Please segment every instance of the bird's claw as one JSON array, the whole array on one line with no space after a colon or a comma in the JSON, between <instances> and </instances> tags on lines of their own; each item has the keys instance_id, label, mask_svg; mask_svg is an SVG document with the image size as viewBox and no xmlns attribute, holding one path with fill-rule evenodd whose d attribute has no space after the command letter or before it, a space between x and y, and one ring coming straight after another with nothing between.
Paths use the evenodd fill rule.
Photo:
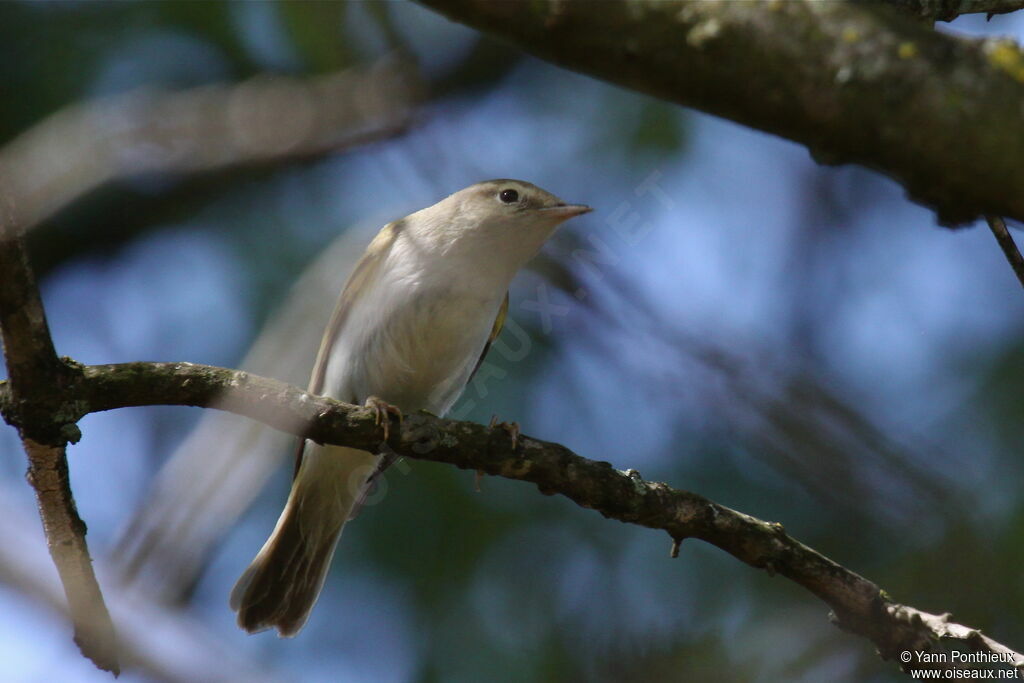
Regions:
<instances>
[{"instance_id":1,"label":"bird's claw","mask_svg":"<svg viewBox=\"0 0 1024 683\"><path fill-rule=\"evenodd\" d=\"M372 409L375 414L375 424L383 429L384 442L389 439L390 431L390 418L392 415L397 417L399 429L401 429L403 419L403 415L400 409L375 396L371 396L365 401L365 406Z\"/></svg>"},{"instance_id":2,"label":"bird's claw","mask_svg":"<svg viewBox=\"0 0 1024 683\"><path fill-rule=\"evenodd\" d=\"M520 432L520 427L517 422L505 423L507 422L498 422L497 416L493 415L489 424L489 430L497 427L502 429L510 436L512 444L513 451L517 449Z\"/></svg>"}]
</instances>

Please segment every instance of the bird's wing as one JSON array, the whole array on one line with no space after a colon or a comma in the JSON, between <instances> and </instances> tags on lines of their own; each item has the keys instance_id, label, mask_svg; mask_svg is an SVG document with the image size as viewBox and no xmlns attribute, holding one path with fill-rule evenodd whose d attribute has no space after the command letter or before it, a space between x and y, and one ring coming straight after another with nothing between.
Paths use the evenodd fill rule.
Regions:
<instances>
[{"instance_id":1,"label":"bird's wing","mask_svg":"<svg viewBox=\"0 0 1024 683\"><path fill-rule=\"evenodd\" d=\"M472 372L467 380L467 383L472 380L482 363L492 344L500 334L506 320L509 306L509 295L506 291L506 295L498 312L488 339L476 364Z\"/></svg>"},{"instance_id":2,"label":"bird's wing","mask_svg":"<svg viewBox=\"0 0 1024 683\"><path fill-rule=\"evenodd\" d=\"M367 287L376 277L379 270L402 227L402 220L385 225L371 242L353 270L341 292L324 333L317 355L308 387L308 392L318 396L323 389L328 362L332 348L337 340L352 309L357 293L366 291ZM305 443L305 439L300 439L297 449L295 469L295 475L299 470ZM337 397L343 400L353 400L353 397Z\"/></svg>"}]
</instances>

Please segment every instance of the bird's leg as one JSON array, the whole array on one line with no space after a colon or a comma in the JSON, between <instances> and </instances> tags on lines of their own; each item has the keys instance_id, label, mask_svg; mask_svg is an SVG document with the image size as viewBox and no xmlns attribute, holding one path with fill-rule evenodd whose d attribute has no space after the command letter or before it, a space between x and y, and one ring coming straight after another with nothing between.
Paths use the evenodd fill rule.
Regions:
<instances>
[{"instance_id":1,"label":"bird's leg","mask_svg":"<svg viewBox=\"0 0 1024 683\"><path fill-rule=\"evenodd\" d=\"M373 409L375 414L375 421L376 425L382 427L385 441L389 439L390 416L394 415L398 420L399 429L402 425L403 416L400 409L375 396L369 396L365 402L365 407Z\"/></svg>"},{"instance_id":2,"label":"bird's leg","mask_svg":"<svg viewBox=\"0 0 1024 683\"><path fill-rule=\"evenodd\" d=\"M520 427L517 422L506 423L506 422L497 422L497 416L493 415L489 424L489 430L497 427L505 431L510 436L512 444L513 451L517 449L518 443L518 438L520 434Z\"/></svg>"}]
</instances>

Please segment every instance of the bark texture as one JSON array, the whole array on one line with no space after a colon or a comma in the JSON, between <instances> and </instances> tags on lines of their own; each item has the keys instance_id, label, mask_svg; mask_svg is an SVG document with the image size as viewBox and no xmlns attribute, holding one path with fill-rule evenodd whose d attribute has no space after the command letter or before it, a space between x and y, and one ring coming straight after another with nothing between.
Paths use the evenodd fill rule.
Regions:
<instances>
[{"instance_id":1,"label":"bark texture","mask_svg":"<svg viewBox=\"0 0 1024 683\"><path fill-rule=\"evenodd\" d=\"M940 222L949 226L967 223L987 214L1024 219L1024 90L1024 54L1015 42L1003 39L975 40L940 33L889 3L822 2L813 0L770 0L766 2L717 2L610 0L598 3L549 0L526 2L493 2L489 0L419 0L450 18L513 43L523 50L561 66L787 138L806 146L815 159L826 164L856 163L888 175L903 186L911 198L934 209ZM935 3L903 3L927 14Z\"/></svg>"},{"instance_id":2,"label":"bark texture","mask_svg":"<svg viewBox=\"0 0 1024 683\"><path fill-rule=\"evenodd\" d=\"M55 352L39 293L27 261L22 238L6 206L0 206L0 271L5 279L0 289L0 328L9 381L4 383L5 399L0 410L7 421L18 428L29 464L27 478L34 489L48 547L64 588L75 630L75 640L83 654L100 668L117 674L119 670L115 631L94 572L85 538L86 526L79 516L71 490L65 451L66 442L78 440L77 412L66 410L67 393L77 378L76 368L60 360Z\"/></svg>"}]
</instances>

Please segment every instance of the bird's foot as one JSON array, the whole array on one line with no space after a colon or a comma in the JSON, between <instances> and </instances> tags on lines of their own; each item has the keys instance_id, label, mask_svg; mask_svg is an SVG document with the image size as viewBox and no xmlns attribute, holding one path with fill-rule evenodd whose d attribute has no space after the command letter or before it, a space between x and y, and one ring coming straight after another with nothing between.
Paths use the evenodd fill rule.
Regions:
<instances>
[{"instance_id":1,"label":"bird's foot","mask_svg":"<svg viewBox=\"0 0 1024 683\"><path fill-rule=\"evenodd\" d=\"M493 429L497 427L505 431L510 436L512 444L513 451L517 449L520 432L520 427L517 422L505 423L507 422L498 422L496 415L493 415L489 424L489 429Z\"/></svg>"},{"instance_id":2,"label":"bird's foot","mask_svg":"<svg viewBox=\"0 0 1024 683\"><path fill-rule=\"evenodd\" d=\"M365 407L373 409L375 414L375 422L377 426L382 427L383 431L384 441L389 440L390 428L390 420L391 416L397 417L399 429L401 429L403 419L403 415L400 409L375 396L369 396L365 402Z\"/></svg>"}]
</instances>

